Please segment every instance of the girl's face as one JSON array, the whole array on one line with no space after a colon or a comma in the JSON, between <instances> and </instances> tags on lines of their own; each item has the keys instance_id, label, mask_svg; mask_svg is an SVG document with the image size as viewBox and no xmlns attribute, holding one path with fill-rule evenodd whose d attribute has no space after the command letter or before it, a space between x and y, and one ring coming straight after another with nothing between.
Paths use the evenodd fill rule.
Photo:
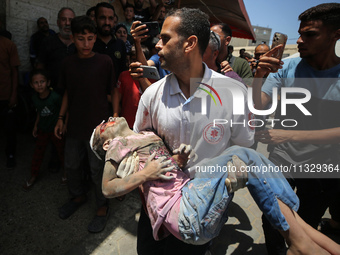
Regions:
<instances>
[{"instance_id":1,"label":"girl's face","mask_svg":"<svg viewBox=\"0 0 340 255\"><path fill-rule=\"evenodd\" d=\"M120 28L116 31L116 36L120 39L124 41L124 44L127 40L127 31L122 27Z\"/></svg>"},{"instance_id":2,"label":"girl's face","mask_svg":"<svg viewBox=\"0 0 340 255\"><path fill-rule=\"evenodd\" d=\"M43 74L37 74L33 76L31 82L31 86L37 93L42 94L47 93L49 89L48 88L50 84L50 83Z\"/></svg>"}]
</instances>

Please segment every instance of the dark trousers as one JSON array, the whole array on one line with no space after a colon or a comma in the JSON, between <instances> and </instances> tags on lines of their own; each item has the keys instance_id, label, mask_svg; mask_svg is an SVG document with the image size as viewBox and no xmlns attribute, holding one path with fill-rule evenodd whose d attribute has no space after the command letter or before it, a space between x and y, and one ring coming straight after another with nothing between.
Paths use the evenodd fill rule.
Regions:
<instances>
[{"instance_id":1,"label":"dark trousers","mask_svg":"<svg viewBox=\"0 0 340 255\"><path fill-rule=\"evenodd\" d=\"M104 165L104 161L98 159L92 151L89 144L89 140L83 140L75 139L70 137L66 137L65 146L65 169L67 174L68 180L68 184L69 192L72 198L73 198L85 195L87 194L86 184L84 180L84 162L86 159L89 163L92 181L94 185L94 189L95 193L97 208L108 205L108 200L104 196L102 192L102 180Z\"/></svg>"},{"instance_id":2,"label":"dark trousers","mask_svg":"<svg viewBox=\"0 0 340 255\"><path fill-rule=\"evenodd\" d=\"M15 155L16 149L16 128L17 130L16 123L16 114L14 110L15 109L9 109L8 105L8 101L0 101L0 124L4 129L6 139L6 143L5 152L7 157L10 155Z\"/></svg>"},{"instance_id":3,"label":"dark trousers","mask_svg":"<svg viewBox=\"0 0 340 255\"><path fill-rule=\"evenodd\" d=\"M146 213L143 207L141 209L139 223L138 221L137 242L137 253L140 255L204 255L206 251L209 246L209 243L202 245L195 245L187 244L181 241L172 235L169 236L164 239L157 241L153 238L151 224L149 218Z\"/></svg>"},{"instance_id":4,"label":"dark trousers","mask_svg":"<svg viewBox=\"0 0 340 255\"><path fill-rule=\"evenodd\" d=\"M304 221L314 228L317 228L319 223L327 208L329 207L331 215L333 219L340 219L340 179L297 179L288 179L288 181L291 185L293 189L297 187L297 194L300 200L300 205L298 213ZM266 247L269 255L285 255L287 250L284 239L277 230L272 227L266 218L262 216L264 235L265 235ZM277 165L289 166L291 164L276 156L271 154L268 159Z\"/></svg>"},{"instance_id":5,"label":"dark trousers","mask_svg":"<svg viewBox=\"0 0 340 255\"><path fill-rule=\"evenodd\" d=\"M64 143L65 145L64 139L59 139L55 136L53 132L47 133L40 130L38 130L35 150L33 155L32 164L31 175L36 177L37 176L41 166L46 149L46 148L50 141L55 145L57 154L61 164L64 169Z\"/></svg>"}]
</instances>

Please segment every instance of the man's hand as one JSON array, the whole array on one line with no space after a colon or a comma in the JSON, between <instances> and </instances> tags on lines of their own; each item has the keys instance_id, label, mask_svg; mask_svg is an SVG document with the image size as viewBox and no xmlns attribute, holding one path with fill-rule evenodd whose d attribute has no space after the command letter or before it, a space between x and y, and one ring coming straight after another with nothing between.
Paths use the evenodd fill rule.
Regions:
<instances>
[{"instance_id":1,"label":"man's hand","mask_svg":"<svg viewBox=\"0 0 340 255\"><path fill-rule=\"evenodd\" d=\"M277 70L282 68L283 62L280 60L271 56L275 56L277 52L283 48L284 46L281 44L270 50L260 57L259 61L254 77L257 78L261 78L266 76L271 72L277 72Z\"/></svg>"},{"instance_id":2,"label":"man's hand","mask_svg":"<svg viewBox=\"0 0 340 255\"><path fill-rule=\"evenodd\" d=\"M137 27L135 26L142 23L141 21L134 21L132 24L130 31L130 32L136 43L139 43L149 37L150 36L145 34L148 30L146 25L144 24Z\"/></svg>"},{"instance_id":3,"label":"man's hand","mask_svg":"<svg viewBox=\"0 0 340 255\"><path fill-rule=\"evenodd\" d=\"M139 67L143 64L139 62L134 62L130 64L129 69L130 74L132 78L136 80L143 79L143 68Z\"/></svg>"},{"instance_id":4,"label":"man's hand","mask_svg":"<svg viewBox=\"0 0 340 255\"><path fill-rule=\"evenodd\" d=\"M226 73L232 71L233 71L233 70L228 61L224 61L220 64L221 70L222 73Z\"/></svg>"},{"instance_id":5,"label":"man's hand","mask_svg":"<svg viewBox=\"0 0 340 255\"><path fill-rule=\"evenodd\" d=\"M227 164L228 176L225 181L225 183L227 187L228 192L231 193L236 191L241 188L245 187L248 180L248 175L246 171L246 165L238 156L234 155L232 157L232 163L230 160Z\"/></svg>"},{"instance_id":6,"label":"man's hand","mask_svg":"<svg viewBox=\"0 0 340 255\"><path fill-rule=\"evenodd\" d=\"M116 174L119 178L123 178L132 174L138 170L139 166L139 157L136 152L133 152L133 155L131 152L119 165Z\"/></svg>"},{"instance_id":7,"label":"man's hand","mask_svg":"<svg viewBox=\"0 0 340 255\"><path fill-rule=\"evenodd\" d=\"M270 130L265 130L256 132L255 135L255 140L262 143L267 144L279 144L287 142L289 142L291 139L292 138L291 133L289 130L275 129L268 129Z\"/></svg>"},{"instance_id":8,"label":"man's hand","mask_svg":"<svg viewBox=\"0 0 340 255\"><path fill-rule=\"evenodd\" d=\"M174 166L168 166L171 164L171 160L166 160L166 157L161 157L155 160L154 160L156 153L155 151L148 159L143 170L146 175L147 179L147 181L159 179L166 180L170 180L174 178L173 176L166 176L165 174L170 171L174 169Z\"/></svg>"},{"instance_id":9,"label":"man's hand","mask_svg":"<svg viewBox=\"0 0 340 255\"><path fill-rule=\"evenodd\" d=\"M173 158L177 163L180 168L184 168L186 165L189 159L193 159L192 160L194 163L196 161L198 157L191 145L181 144L179 148L175 149L173 152L174 155L172 156Z\"/></svg>"},{"instance_id":10,"label":"man's hand","mask_svg":"<svg viewBox=\"0 0 340 255\"><path fill-rule=\"evenodd\" d=\"M54 132L55 136L59 139L62 139L63 132L64 128L64 124L62 119L58 119L57 123L55 127Z\"/></svg>"}]
</instances>

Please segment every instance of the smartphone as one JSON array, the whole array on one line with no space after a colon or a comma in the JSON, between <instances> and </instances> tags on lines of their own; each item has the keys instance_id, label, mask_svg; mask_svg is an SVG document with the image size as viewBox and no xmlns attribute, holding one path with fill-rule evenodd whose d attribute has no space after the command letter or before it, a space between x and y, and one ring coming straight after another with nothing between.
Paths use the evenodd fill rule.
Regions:
<instances>
[{"instance_id":1,"label":"smartphone","mask_svg":"<svg viewBox=\"0 0 340 255\"><path fill-rule=\"evenodd\" d=\"M281 33L277 32L275 32L273 38L271 49L272 49L277 46L281 44L283 44L283 48L282 48L275 54L272 57L276 58L280 60L281 60L284 50L284 48L286 44L287 38L288 38L286 34ZM274 70L272 71L276 71L278 70Z\"/></svg>"},{"instance_id":2,"label":"smartphone","mask_svg":"<svg viewBox=\"0 0 340 255\"><path fill-rule=\"evenodd\" d=\"M144 22L140 24L137 24L136 27L140 26L144 24L146 25L148 30L145 34L146 35L155 36L159 34L160 32L159 23L157 21L154 21L150 22Z\"/></svg>"},{"instance_id":3,"label":"smartphone","mask_svg":"<svg viewBox=\"0 0 340 255\"><path fill-rule=\"evenodd\" d=\"M161 79L160 78L157 68L153 66L148 66L142 65L139 67L143 68L143 77L152 79L157 80Z\"/></svg>"}]
</instances>

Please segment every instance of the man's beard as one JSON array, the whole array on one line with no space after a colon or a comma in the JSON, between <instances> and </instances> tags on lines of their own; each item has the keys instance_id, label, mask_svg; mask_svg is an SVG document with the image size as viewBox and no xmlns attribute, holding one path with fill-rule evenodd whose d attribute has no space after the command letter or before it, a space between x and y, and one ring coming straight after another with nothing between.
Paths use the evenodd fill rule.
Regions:
<instances>
[{"instance_id":1,"label":"man's beard","mask_svg":"<svg viewBox=\"0 0 340 255\"><path fill-rule=\"evenodd\" d=\"M62 37L65 38L70 38L70 35L72 34L71 30L70 32L63 31L65 30L62 28L59 28L59 31ZM70 30L70 26L65 26L64 28L69 28Z\"/></svg>"},{"instance_id":2,"label":"man's beard","mask_svg":"<svg viewBox=\"0 0 340 255\"><path fill-rule=\"evenodd\" d=\"M103 27L98 28L98 33L103 36L108 36L112 34L112 29L111 26L109 31L107 31L102 28L105 26L101 26Z\"/></svg>"}]
</instances>

